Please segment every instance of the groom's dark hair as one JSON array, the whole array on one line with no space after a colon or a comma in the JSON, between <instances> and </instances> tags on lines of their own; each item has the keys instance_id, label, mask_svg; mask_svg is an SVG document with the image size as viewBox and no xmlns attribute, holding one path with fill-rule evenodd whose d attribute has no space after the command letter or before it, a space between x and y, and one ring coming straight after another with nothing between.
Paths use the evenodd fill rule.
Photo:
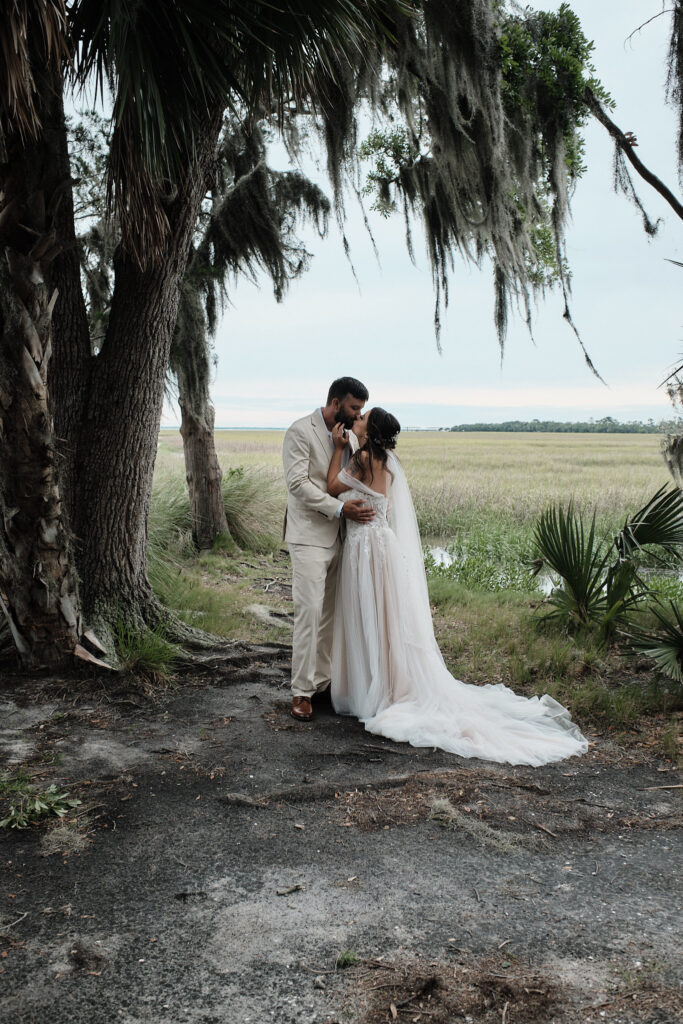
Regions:
<instances>
[{"instance_id":1,"label":"groom's dark hair","mask_svg":"<svg viewBox=\"0 0 683 1024\"><path fill-rule=\"evenodd\" d=\"M368 389L358 379L348 376L336 379L330 386L327 398L327 405L330 405L333 399L338 399L341 403L348 393L357 399L367 401L369 397Z\"/></svg>"}]
</instances>

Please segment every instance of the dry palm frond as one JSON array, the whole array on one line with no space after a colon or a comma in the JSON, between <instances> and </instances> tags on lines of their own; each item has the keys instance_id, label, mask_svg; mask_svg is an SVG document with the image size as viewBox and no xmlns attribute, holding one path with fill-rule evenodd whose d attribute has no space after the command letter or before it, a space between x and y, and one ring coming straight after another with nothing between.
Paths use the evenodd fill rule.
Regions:
<instances>
[{"instance_id":1,"label":"dry palm frond","mask_svg":"<svg viewBox=\"0 0 683 1024\"><path fill-rule=\"evenodd\" d=\"M66 6L64 0L11 0L4 5L0 42L0 147L4 138L15 132L22 141L35 136L40 129L41 115L36 104L36 76L52 65L56 66L69 58L69 47Z\"/></svg>"}]
</instances>

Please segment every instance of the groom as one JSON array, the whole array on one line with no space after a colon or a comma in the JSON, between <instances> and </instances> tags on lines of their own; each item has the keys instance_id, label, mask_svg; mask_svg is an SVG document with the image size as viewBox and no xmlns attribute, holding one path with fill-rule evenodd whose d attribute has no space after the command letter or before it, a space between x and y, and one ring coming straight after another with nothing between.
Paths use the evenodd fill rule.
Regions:
<instances>
[{"instance_id":1,"label":"groom","mask_svg":"<svg viewBox=\"0 0 683 1024\"><path fill-rule=\"evenodd\" d=\"M332 638L337 572L341 542L340 534L343 520L348 519L361 523L368 523L375 513L360 500L341 502L327 493L327 474L333 451L332 428L339 422L349 432L360 415L369 395L367 388L354 377L343 377L333 381L328 393L326 405L297 421L286 432L283 448L283 462L288 495L284 537L289 547L293 572L294 627L291 677L292 699L291 715L298 720L307 721L313 717L312 696L323 691L330 685ZM349 433L349 444L341 461L344 466L358 445L354 435Z\"/></svg>"}]
</instances>

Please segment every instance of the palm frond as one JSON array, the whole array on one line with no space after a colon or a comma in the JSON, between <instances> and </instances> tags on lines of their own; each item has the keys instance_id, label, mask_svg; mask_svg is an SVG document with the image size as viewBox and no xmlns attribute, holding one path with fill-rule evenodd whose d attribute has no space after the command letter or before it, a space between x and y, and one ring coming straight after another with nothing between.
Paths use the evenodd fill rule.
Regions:
<instances>
[{"instance_id":1,"label":"palm frond","mask_svg":"<svg viewBox=\"0 0 683 1024\"><path fill-rule=\"evenodd\" d=\"M588 606L583 602L578 601L571 591L559 587L554 589L548 599L548 610L544 612L543 619L550 621L555 621L561 625L571 629L587 627L592 622L601 618L606 606L604 594L598 594L593 602Z\"/></svg>"},{"instance_id":2,"label":"palm frond","mask_svg":"<svg viewBox=\"0 0 683 1024\"><path fill-rule=\"evenodd\" d=\"M0 33L0 145L5 136L16 132L22 141L35 136L41 126L40 113L36 105L36 74L51 65L58 65L69 58L69 41L65 0L11 0L3 6L3 24Z\"/></svg>"},{"instance_id":3,"label":"palm frond","mask_svg":"<svg viewBox=\"0 0 683 1024\"><path fill-rule=\"evenodd\" d=\"M571 502L566 509L562 506L551 507L542 513L535 528L534 540L539 554L545 563L561 577L564 583L563 598L555 592L551 596L552 603L564 603L568 600L576 604L572 616L585 623L595 618L604 610L606 602L604 575L609 556L602 542L596 538L594 513L587 533Z\"/></svg>"},{"instance_id":4,"label":"palm frond","mask_svg":"<svg viewBox=\"0 0 683 1024\"><path fill-rule=\"evenodd\" d=\"M668 612L654 604L651 610L659 624L659 628L649 629L633 625L621 631L631 649L643 654L652 659L663 674L678 683L683 682L683 611L674 602L669 602L670 608Z\"/></svg>"},{"instance_id":5,"label":"palm frond","mask_svg":"<svg viewBox=\"0 0 683 1024\"><path fill-rule=\"evenodd\" d=\"M281 301L290 281L306 271L311 255L296 235L297 228L305 221L313 222L321 238L326 234L331 203L320 188L298 171L277 172L268 167L265 140L256 126L250 132L242 125L230 123L218 149L219 180L213 194L213 204L190 271L205 294L209 331L215 332L218 303L226 298L227 275L241 273L254 279L258 270L265 270L271 278L276 298Z\"/></svg>"},{"instance_id":6,"label":"palm frond","mask_svg":"<svg viewBox=\"0 0 683 1024\"><path fill-rule=\"evenodd\" d=\"M631 558L646 546L655 545L662 548L677 558L681 558L683 539L683 491L676 487L670 489L665 485L637 512L626 521L622 529L615 539L615 544L621 558Z\"/></svg>"},{"instance_id":7,"label":"palm frond","mask_svg":"<svg viewBox=\"0 0 683 1024\"><path fill-rule=\"evenodd\" d=\"M341 60L350 50L364 58L370 52L372 40L380 40L390 31L393 14L411 9L404 0L377 0L370 4L352 0L293 0L281 6L267 0L247 4L232 0L169 0L164 4L142 0L134 4L111 0L75 0L71 10L74 37L79 49L78 76L81 83L93 74L101 91L107 81L114 94L114 120L109 175L109 201L119 216L125 243L142 263L159 255L168 228L161 182L182 182L193 164L199 134L211 117L232 104L244 102L250 115L260 116L311 90L314 68L327 67L333 74L335 56Z\"/></svg>"},{"instance_id":8,"label":"palm frond","mask_svg":"<svg viewBox=\"0 0 683 1024\"><path fill-rule=\"evenodd\" d=\"M638 575L636 563L628 560L620 560L609 566L605 579L606 604L608 609L604 626L609 629L614 619L620 617L628 610L635 608L648 591L647 586Z\"/></svg>"}]
</instances>

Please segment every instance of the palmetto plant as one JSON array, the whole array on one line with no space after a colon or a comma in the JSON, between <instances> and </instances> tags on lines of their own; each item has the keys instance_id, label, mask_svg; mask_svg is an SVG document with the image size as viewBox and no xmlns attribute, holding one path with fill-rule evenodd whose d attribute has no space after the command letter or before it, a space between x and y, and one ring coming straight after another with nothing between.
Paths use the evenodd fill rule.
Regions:
<instances>
[{"instance_id":1,"label":"palmetto plant","mask_svg":"<svg viewBox=\"0 0 683 1024\"><path fill-rule=\"evenodd\" d=\"M615 539L615 546L622 560L634 557L647 546L657 546L676 558L680 558L683 541L683 492L677 487L670 489L663 485L655 494L637 513L625 522L624 526Z\"/></svg>"},{"instance_id":2,"label":"palmetto plant","mask_svg":"<svg viewBox=\"0 0 683 1024\"><path fill-rule=\"evenodd\" d=\"M648 593L648 588L639 571L646 547L650 558L661 559L656 548L679 560L683 551L683 493L677 488L668 489L665 485L642 508L626 521L617 535L610 539L597 536L594 513L587 529L572 503L551 507L542 513L535 527L534 539L538 555L533 572L538 573L545 566L561 577L561 586L554 588L548 600L551 610L547 616L573 628L597 627L605 637L613 632L618 621L637 606Z\"/></svg>"},{"instance_id":3,"label":"palmetto plant","mask_svg":"<svg viewBox=\"0 0 683 1024\"><path fill-rule=\"evenodd\" d=\"M659 624L654 628L632 625L622 631L628 642L630 648L651 658L662 674L677 683L683 683L683 610L670 600L668 611L663 605L655 604L650 610Z\"/></svg>"}]
</instances>

